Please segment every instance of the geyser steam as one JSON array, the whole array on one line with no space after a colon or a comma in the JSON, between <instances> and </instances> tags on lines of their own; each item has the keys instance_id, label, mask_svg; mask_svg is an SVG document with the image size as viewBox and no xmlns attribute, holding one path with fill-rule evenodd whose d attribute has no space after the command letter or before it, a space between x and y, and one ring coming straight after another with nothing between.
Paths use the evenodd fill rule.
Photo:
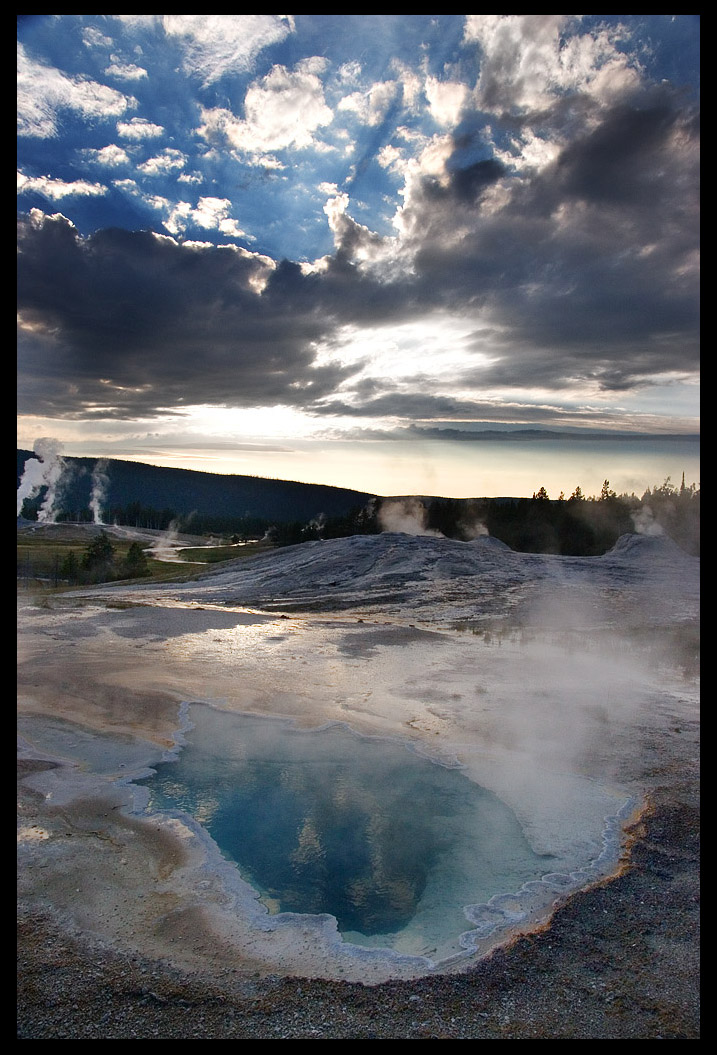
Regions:
<instances>
[{"instance_id":1,"label":"geyser steam","mask_svg":"<svg viewBox=\"0 0 717 1055\"><path fill-rule=\"evenodd\" d=\"M17 491L17 516L21 515L22 508L25 500L34 498L45 486L47 490L38 514L38 522L54 523L56 516L56 505L63 476L66 471L66 463L60 454L61 446L57 440L48 437L35 440L34 452L37 456L26 461L22 478Z\"/></svg>"},{"instance_id":2,"label":"geyser steam","mask_svg":"<svg viewBox=\"0 0 717 1055\"><path fill-rule=\"evenodd\" d=\"M429 514L424 502L420 498L412 496L385 500L381 505L378 514L378 519L382 532L396 532L414 536L447 537L440 531L427 526ZM457 527L463 540L471 540L489 535L489 531L480 514L473 509L471 504L467 504L458 521Z\"/></svg>"},{"instance_id":3,"label":"geyser steam","mask_svg":"<svg viewBox=\"0 0 717 1055\"><path fill-rule=\"evenodd\" d=\"M632 513L632 518L635 531L637 534L651 536L664 536L664 532L661 526L654 516L649 506L643 506L640 510Z\"/></svg>"},{"instance_id":4,"label":"geyser steam","mask_svg":"<svg viewBox=\"0 0 717 1055\"><path fill-rule=\"evenodd\" d=\"M418 498L412 497L388 500L384 502L380 509L378 518L382 531L403 533L415 536L423 536L444 537L441 532L430 529L426 526L427 515L425 506Z\"/></svg>"},{"instance_id":5,"label":"geyser steam","mask_svg":"<svg viewBox=\"0 0 717 1055\"><path fill-rule=\"evenodd\" d=\"M107 491L109 483L109 477L107 474L108 463L106 459L99 459L96 463L92 473L90 506L93 516L93 523L98 524L103 524L102 513L102 506L106 499Z\"/></svg>"}]
</instances>

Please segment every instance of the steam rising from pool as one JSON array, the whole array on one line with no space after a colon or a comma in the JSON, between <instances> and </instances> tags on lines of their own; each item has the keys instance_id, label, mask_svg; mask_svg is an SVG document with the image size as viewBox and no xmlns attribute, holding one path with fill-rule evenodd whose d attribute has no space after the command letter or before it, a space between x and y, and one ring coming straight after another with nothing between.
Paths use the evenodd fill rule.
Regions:
<instances>
[{"instance_id":1,"label":"steam rising from pool","mask_svg":"<svg viewBox=\"0 0 717 1055\"><path fill-rule=\"evenodd\" d=\"M461 954L470 944L466 932L483 935L507 914L495 904L507 898L510 911L523 912L530 884L554 891L574 880L558 873L559 858L534 853L513 811L493 793L477 785L458 768L435 763L400 742L358 735L339 723L311 731L298 729L285 721L231 713L196 703L188 709L192 727L185 745L173 760L157 764L156 775L141 781L149 791L152 810L180 810L195 817L272 913L331 914L346 942L441 961ZM541 880L547 872L553 875L552 885Z\"/></svg>"}]
</instances>

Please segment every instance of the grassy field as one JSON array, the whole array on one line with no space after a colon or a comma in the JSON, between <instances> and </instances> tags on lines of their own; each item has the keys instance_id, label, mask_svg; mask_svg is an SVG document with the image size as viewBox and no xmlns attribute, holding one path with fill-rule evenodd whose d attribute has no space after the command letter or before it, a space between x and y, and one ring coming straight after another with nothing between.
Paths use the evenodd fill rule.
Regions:
<instances>
[{"instance_id":1,"label":"grassy field","mask_svg":"<svg viewBox=\"0 0 717 1055\"><path fill-rule=\"evenodd\" d=\"M17 531L17 571L18 587L29 586L55 590L69 589L71 585L61 577L62 563L71 551L80 562L96 530L89 526L59 524L37 529L27 528ZM237 559L245 559L271 548L269 543L260 542L250 545L237 546L230 544L206 547L200 545L179 549L176 553L181 560L169 561L158 560L147 554L148 575L138 580L121 580L149 582L185 581L201 573L202 566ZM115 552L115 561L119 564L126 557L133 540L110 535Z\"/></svg>"}]
</instances>

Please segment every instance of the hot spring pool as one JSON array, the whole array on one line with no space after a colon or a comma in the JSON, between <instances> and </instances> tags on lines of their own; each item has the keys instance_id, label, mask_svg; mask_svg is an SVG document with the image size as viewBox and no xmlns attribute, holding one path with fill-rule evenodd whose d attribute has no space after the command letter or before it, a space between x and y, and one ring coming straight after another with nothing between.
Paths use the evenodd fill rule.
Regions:
<instances>
[{"instance_id":1,"label":"hot spring pool","mask_svg":"<svg viewBox=\"0 0 717 1055\"><path fill-rule=\"evenodd\" d=\"M355 945L386 948L439 961L462 953L461 935L476 925L470 907L483 906L498 895L511 895L561 866L557 858L534 853L513 811L493 793L479 786L461 771L418 755L408 744L355 734L348 727L336 724L310 731L298 729L287 721L226 712L203 704L192 704L188 711L190 727L175 758L155 766L155 775L136 781L148 790L150 810L178 810L193 816L256 892L271 913L329 914L335 917L343 939Z\"/></svg>"}]
</instances>

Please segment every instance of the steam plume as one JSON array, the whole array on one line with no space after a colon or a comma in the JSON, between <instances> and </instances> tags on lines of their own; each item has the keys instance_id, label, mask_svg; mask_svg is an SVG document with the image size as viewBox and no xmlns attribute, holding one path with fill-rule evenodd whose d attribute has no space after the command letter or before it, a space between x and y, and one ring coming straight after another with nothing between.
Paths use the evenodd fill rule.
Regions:
<instances>
[{"instance_id":1,"label":"steam plume","mask_svg":"<svg viewBox=\"0 0 717 1055\"><path fill-rule=\"evenodd\" d=\"M98 524L103 524L102 511L102 506L106 499L108 486L110 481L107 472L108 463L106 459L99 459L95 464L92 475L91 493L90 502L90 508L93 514L93 523Z\"/></svg>"},{"instance_id":2,"label":"steam plume","mask_svg":"<svg viewBox=\"0 0 717 1055\"><path fill-rule=\"evenodd\" d=\"M57 513L55 506L59 497L62 480L66 472L66 463L60 455L61 445L57 440L47 437L35 440L34 451L38 458L29 458L25 464L24 472L17 493L17 515L20 516L24 501L35 497L44 486L47 490L38 514L38 522L54 523Z\"/></svg>"},{"instance_id":3,"label":"steam plume","mask_svg":"<svg viewBox=\"0 0 717 1055\"><path fill-rule=\"evenodd\" d=\"M459 524L463 537L470 541L480 537L487 537L490 533L486 524L481 518L468 515L460 519Z\"/></svg>"},{"instance_id":4,"label":"steam plume","mask_svg":"<svg viewBox=\"0 0 717 1055\"><path fill-rule=\"evenodd\" d=\"M639 511L632 513L632 518L635 531L637 534L651 536L663 536L664 532L661 526L655 518L650 508L644 505Z\"/></svg>"},{"instance_id":5,"label":"steam plume","mask_svg":"<svg viewBox=\"0 0 717 1055\"><path fill-rule=\"evenodd\" d=\"M420 535L425 536L444 537L442 533L426 527L426 510L420 499L413 497L389 500L383 503L379 512L379 521L382 531L403 533L416 536Z\"/></svg>"}]
</instances>

